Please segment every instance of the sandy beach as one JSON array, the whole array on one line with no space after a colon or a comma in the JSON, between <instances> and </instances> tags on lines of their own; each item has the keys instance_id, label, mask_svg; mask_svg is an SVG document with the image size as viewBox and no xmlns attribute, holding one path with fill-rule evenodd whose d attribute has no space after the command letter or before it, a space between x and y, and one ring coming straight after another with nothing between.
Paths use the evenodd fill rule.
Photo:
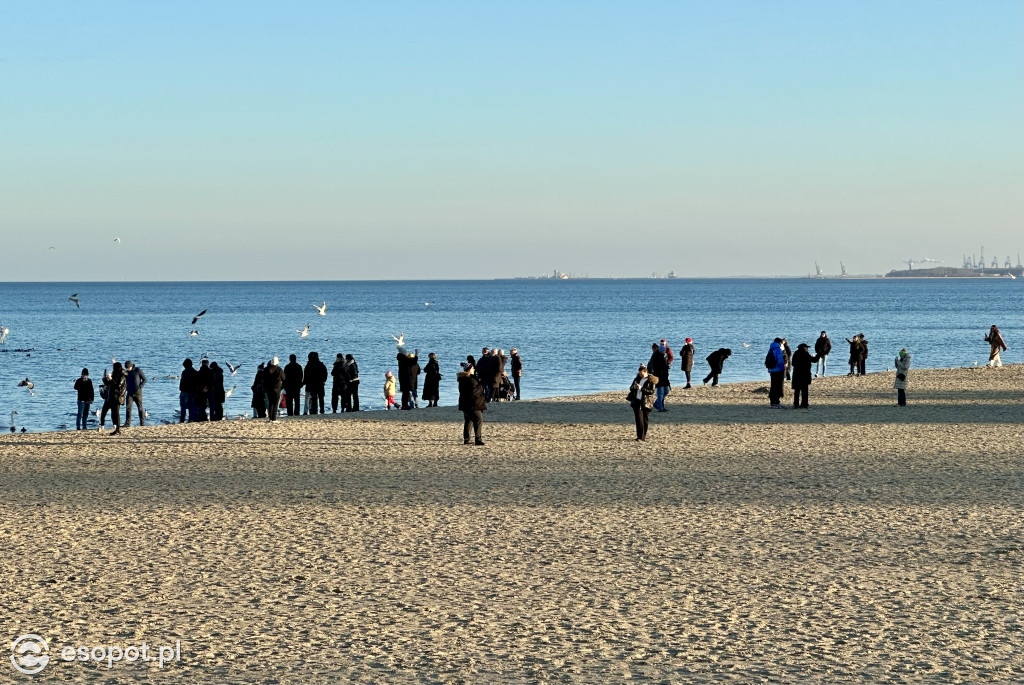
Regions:
<instances>
[{"instance_id":1,"label":"sandy beach","mask_svg":"<svg viewBox=\"0 0 1024 685\"><path fill-rule=\"evenodd\" d=\"M51 645L51 662L33 682L428 683L686 683L1004 683L1024 680L1024 633L1022 629L1024 369L1009 365L1001 369L913 370L906 408L896 408L892 372L815 380L808 411L769 411L763 382L673 390L665 414L653 414L649 442L635 443L631 413L623 392L496 405L485 413L485 447L463 446L461 414L451 408L260 421L131 428L122 436L69 432L0 436L0 615L8 642L25 633L39 634ZM181 643L181 660L167 664L64 662L52 645L124 645ZM1 665L16 683L30 680Z\"/></svg>"}]
</instances>

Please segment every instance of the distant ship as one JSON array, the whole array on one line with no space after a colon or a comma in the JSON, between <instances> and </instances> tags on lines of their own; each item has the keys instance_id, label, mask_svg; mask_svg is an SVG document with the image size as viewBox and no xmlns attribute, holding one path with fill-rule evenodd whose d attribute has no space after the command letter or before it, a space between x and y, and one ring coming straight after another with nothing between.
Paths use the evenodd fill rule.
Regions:
<instances>
[{"instance_id":1,"label":"distant ship","mask_svg":"<svg viewBox=\"0 0 1024 685\"><path fill-rule=\"evenodd\" d=\"M676 279L677 275L675 271L673 270L672 270L667 274L666 278L671 279Z\"/></svg>"}]
</instances>

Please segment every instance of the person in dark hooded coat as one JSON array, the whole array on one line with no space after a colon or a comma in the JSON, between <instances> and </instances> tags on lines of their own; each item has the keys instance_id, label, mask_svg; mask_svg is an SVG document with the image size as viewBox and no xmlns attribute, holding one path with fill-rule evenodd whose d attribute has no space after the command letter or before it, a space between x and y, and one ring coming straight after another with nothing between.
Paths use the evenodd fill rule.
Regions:
<instances>
[{"instance_id":1,"label":"person in dark hooded coat","mask_svg":"<svg viewBox=\"0 0 1024 685\"><path fill-rule=\"evenodd\" d=\"M317 352L311 351L308 355L303 377L307 391L307 413L311 415L324 413L325 405L325 389L328 376L326 365L321 362Z\"/></svg>"},{"instance_id":2,"label":"person in dark hooded coat","mask_svg":"<svg viewBox=\"0 0 1024 685\"><path fill-rule=\"evenodd\" d=\"M349 404L348 387L348 366L342 353L336 354L336 360L332 367L331 373L332 383L332 392L331 399L332 413L336 413L339 409L339 401L341 411L345 412L346 408Z\"/></svg>"},{"instance_id":3,"label":"person in dark hooded coat","mask_svg":"<svg viewBox=\"0 0 1024 685\"><path fill-rule=\"evenodd\" d=\"M283 386L286 400L286 412L288 416L301 415L301 389L304 384L304 373L302 365L297 362L297 356L294 354L289 354L289 362L284 368L285 381Z\"/></svg>"},{"instance_id":4,"label":"person in dark hooded coat","mask_svg":"<svg viewBox=\"0 0 1024 685\"><path fill-rule=\"evenodd\" d=\"M820 358L816 355L811 355L807 344L801 342L791 358L792 370L791 386L794 392L793 408L808 409L808 395L809 387L812 381L812 367Z\"/></svg>"},{"instance_id":5,"label":"person in dark hooded coat","mask_svg":"<svg viewBox=\"0 0 1024 685\"><path fill-rule=\"evenodd\" d=\"M253 383L251 386L252 395L251 406L254 418L263 418L267 417L266 397L263 385L263 375L265 367L265 363L259 363Z\"/></svg>"},{"instance_id":6,"label":"person in dark hooded coat","mask_svg":"<svg viewBox=\"0 0 1024 685\"><path fill-rule=\"evenodd\" d=\"M720 348L706 357L706 361L710 368L710 373L703 379L703 384L707 384L709 380L712 381L712 387L717 386L719 377L723 371L724 361L731 356L732 352L730 348Z\"/></svg>"},{"instance_id":7,"label":"person in dark hooded coat","mask_svg":"<svg viewBox=\"0 0 1024 685\"><path fill-rule=\"evenodd\" d=\"M425 368L425 377L423 389L422 399L428 401L428 407L437 407L439 398L439 384L442 378L439 367L439 363L435 353L431 352L428 356L428 361Z\"/></svg>"}]
</instances>

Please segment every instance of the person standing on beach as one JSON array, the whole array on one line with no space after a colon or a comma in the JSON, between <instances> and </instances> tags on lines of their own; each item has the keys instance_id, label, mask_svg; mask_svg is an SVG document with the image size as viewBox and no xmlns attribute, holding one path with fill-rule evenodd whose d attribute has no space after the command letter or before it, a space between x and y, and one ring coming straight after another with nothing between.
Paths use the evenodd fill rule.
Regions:
<instances>
[{"instance_id":1,"label":"person standing on beach","mask_svg":"<svg viewBox=\"0 0 1024 685\"><path fill-rule=\"evenodd\" d=\"M88 368L83 368L81 377L75 381L74 385L77 395L77 403L76 430L86 430L91 404L94 400L94 387L89 375Z\"/></svg>"},{"instance_id":2,"label":"person standing on beach","mask_svg":"<svg viewBox=\"0 0 1024 685\"><path fill-rule=\"evenodd\" d=\"M472 425L476 445L484 445L482 437L483 412L487 410L483 386L474 373L474 368L468 361L461 364L461 370L457 374L459 393L459 400L458 407L464 414L464 425L463 436L465 445L470 444L470 426Z\"/></svg>"},{"instance_id":3,"label":"person standing on beach","mask_svg":"<svg viewBox=\"0 0 1024 685\"><path fill-rule=\"evenodd\" d=\"M692 389L691 376L695 352L695 348L692 343L692 339L688 337L680 351L681 369L684 373L686 377L686 384L683 389Z\"/></svg>"},{"instance_id":4,"label":"person standing on beach","mask_svg":"<svg viewBox=\"0 0 1024 685\"><path fill-rule=\"evenodd\" d=\"M704 386L710 381L712 381L712 387L716 387L719 382L719 375L723 372L724 362L730 357L732 352L730 348L720 348L706 357L706 361L710 368L710 372L703 380Z\"/></svg>"},{"instance_id":5,"label":"person standing on beach","mask_svg":"<svg viewBox=\"0 0 1024 685\"><path fill-rule=\"evenodd\" d=\"M307 390L306 408L308 415L323 414L325 409L325 395L328 372L325 364L319 359L318 352L312 350L308 355L303 377Z\"/></svg>"},{"instance_id":6,"label":"person standing on beach","mask_svg":"<svg viewBox=\"0 0 1024 685\"><path fill-rule=\"evenodd\" d=\"M304 375L302 365L298 364L296 354L289 354L289 363L283 368L285 380L283 385L286 402L286 412L287 416L296 416L301 414L301 389L304 384ZM307 393L307 409L309 403Z\"/></svg>"},{"instance_id":7,"label":"person standing on beach","mask_svg":"<svg viewBox=\"0 0 1024 685\"><path fill-rule=\"evenodd\" d=\"M332 413L337 413L339 409L339 402L341 411L345 413L348 400L348 372L347 365L343 353L338 353L331 370L332 386L331 403L332 409Z\"/></svg>"},{"instance_id":8,"label":"person standing on beach","mask_svg":"<svg viewBox=\"0 0 1024 685\"><path fill-rule=\"evenodd\" d=\"M815 341L814 350L818 360L814 375L816 378L820 374L823 378L826 373L826 358L831 351L831 342L827 335L826 331L821 331L819 338Z\"/></svg>"},{"instance_id":9,"label":"person standing on beach","mask_svg":"<svg viewBox=\"0 0 1024 685\"><path fill-rule=\"evenodd\" d=\"M358 364L352 354L346 355L348 375L349 411L356 412L360 411L358 390L360 381Z\"/></svg>"},{"instance_id":10,"label":"person standing on beach","mask_svg":"<svg viewBox=\"0 0 1024 685\"><path fill-rule=\"evenodd\" d=\"M990 343L990 355L988 364L986 366L990 368L1002 367L1000 355L1001 351L1007 350L1007 346L997 326L992 325L988 334L985 336L984 341Z\"/></svg>"},{"instance_id":11,"label":"person standing on beach","mask_svg":"<svg viewBox=\"0 0 1024 685\"><path fill-rule=\"evenodd\" d=\"M112 422L115 428L111 435L116 435L120 434L121 423L120 408L124 403L126 398L127 392L126 375L120 361L113 364L108 387L108 397L107 401L110 406Z\"/></svg>"},{"instance_id":12,"label":"person standing on beach","mask_svg":"<svg viewBox=\"0 0 1024 685\"><path fill-rule=\"evenodd\" d=\"M898 406L906 406L906 390L908 386L908 376L911 365L911 355L905 349L901 349L894 361L896 372L894 383L894 387L897 391L897 396Z\"/></svg>"},{"instance_id":13,"label":"person standing on beach","mask_svg":"<svg viewBox=\"0 0 1024 685\"><path fill-rule=\"evenodd\" d=\"M395 399L396 383L393 373L390 370L385 373L385 383L383 389L383 394L385 401L385 409L390 411L392 406L400 407Z\"/></svg>"},{"instance_id":14,"label":"person standing on beach","mask_svg":"<svg viewBox=\"0 0 1024 685\"><path fill-rule=\"evenodd\" d=\"M782 348L782 339L777 337L771 344L765 362L765 366L767 367L770 378L769 398L770 408L782 409L781 400L783 393L783 389L785 373L785 363L784 354Z\"/></svg>"},{"instance_id":15,"label":"person standing on beach","mask_svg":"<svg viewBox=\"0 0 1024 685\"><path fill-rule=\"evenodd\" d=\"M809 352L809 346L805 343L800 343L792 358L792 388L794 392L794 398L793 405L794 409L800 408L805 409L809 407L808 400L809 387L812 381L812 366L819 360L819 356L812 356Z\"/></svg>"},{"instance_id":16,"label":"person standing on beach","mask_svg":"<svg viewBox=\"0 0 1024 685\"><path fill-rule=\"evenodd\" d=\"M860 351L861 344L859 335L855 335L852 339L846 337L846 341L849 343L850 349L850 354L849 359L850 371L847 376L855 376L858 372L861 352Z\"/></svg>"},{"instance_id":17,"label":"person standing on beach","mask_svg":"<svg viewBox=\"0 0 1024 685\"><path fill-rule=\"evenodd\" d=\"M636 376L629 389L628 398L634 413L636 429L636 441L646 441L649 425L649 414L654 407L658 378L649 374L647 366L641 365Z\"/></svg>"},{"instance_id":18,"label":"person standing on beach","mask_svg":"<svg viewBox=\"0 0 1024 685\"><path fill-rule=\"evenodd\" d=\"M127 392L125 411L125 428L130 427L131 423L132 405L136 405L140 426L145 426L145 415L142 400L142 388L147 383L147 378L141 369L134 365L132 361L125 361Z\"/></svg>"},{"instance_id":19,"label":"person standing on beach","mask_svg":"<svg viewBox=\"0 0 1024 685\"><path fill-rule=\"evenodd\" d=\"M866 375L866 362L869 352L868 347L868 343L863 332L859 334L860 344L858 354L858 372L860 376Z\"/></svg>"},{"instance_id":20,"label":"person standing on beach","mask_svg":"<svg viewBox=\"0 0 1024 685\"><path fill-rule=\"evenodd\" d=\"M668 366L667 355L663 348L657 343L652 343L652 354L646 366L650 375L658 379L656 389L656 398L653 404L653 408L659 412L668 411L664 409L664 400L668 393L669 385L667 377Z\"/></svg>"},{"instance_id":21,"label":"person standing on beach","mask_svg":"<svg viewBox=\"0 0 1024 685\"><path fill-rule=\"evenodd\" d=\"M515 393L514 400L521 400L521 379L523 372L523 364L517 348L513 347L510 351L511 366L512 376L515 388Z\"/></svg>"},{"instance_id":22,"label":"person standing on beach","mask_svg":"<svg viewBox=\"0 0 1024 685\"><path fill-rule=\"evenodd\" d=\"M260 363L257 368L257 372L251 387L252 395L251 406L253 410L253 418L263 418L267 416L266 397L263 385L263 376L265 368L265 363Z\"/></svg>"},{"instance_id":23,"label":"person standing on beach","mask_svg":"<svg viewBox=\"0 0 1024 685\"><path fill-rule=\"evenodd\" d=\"M209 405L210 390L213 386L213 374L209 366L209 360L204 358L201 361L200 367L196 373L196 388L193 398L193 405L196 410L196 421L203 422L208 421L207 409Z\"/></svg>"},{"instance_id":24,"label":"person standing on beach","mask_svg":"<svg viewBox=\"0 0 1024 685\"><path fill-rule=\"evenodd\" d=\"M419 408L418 402L419 382L419 376L421 373L421 368L418 362L418 349L416 349L410 364L409 370L411 385L411 392L413 408Z\"/></svg>"},{"instance_id":25,"label":"person standing on beach","mask_svg":"<svg viewBox=\"0 0 1024 685\"><path fill-rule=\"evenodd\" d=\"M483 388L485 402L490 402L492 388L494 384L497 371L497 367L492 362L497 361L492 356L489 347L484 347L480 358L475 366L475 374Z\"/></svg>"},{"instance_id":26,"label":"person standing on beach","mask_svg":"<svg viewBox=\"0 0 1024 685\"><path fill-rule=\"evenodd\" d=\"M413 353L407 353L403 350L397 354L396 358L398 371L398 385L401 396L401 402L400 409L405 410L410 410L415 408L414 398L415 388L414 390L413 370L414 366L418 370L418 350Z\"/></svg>"},{"instance_id":27,"label":"person standing on beach","mask_svg":"<svg viewBox=\"0 0 1024 685\"><path fill-rule=\"evenodd\" d=\"M190 422L195 420L196 412L194 400L194 394L196 390L196 372L192 360L188 358L183 361L183 369L179 381L180 423L184 423L187 418Z\"/></svg>"},{"instance_id":28,"label":"person standing on beach","mask_svg":"<svg viewBox=\"0 0 1024 685\"><path fill-rule=\"evenodd\" d=\"M212 362L210 367L212 378L212 382L209 394L210 412L210 421L221 421L223 418L223 405L226 399L226 394L224 386L224 378L223 369L219 366L217 362Z\"/></svg>"},{"instance_id":29,"label":"person standing on beach","mask_svg":"<svg viewBox=\"0 0 1024 685\"><path fill-rule=\"evenodd\" d=\"M281 392L284 386L285 376L283 369L279 365L279 361L278 357L273 357L264 369L262 378L268 417L269 421L274 422L277 418L281 397Z\"/></svg>"},{"instance_id":30,"label":"person standing on beach","mask_svg":"<svg viewBox=\"0 0 1024 685\"><path fill-rule=\"evenodd\" d=\"M442 378L439 367L439 363L435 353L432 352L428 354L428 361L425 368L425 380L423 390L422 399L428 401L428 407L437 407L439 399L439 384Z\"/></svg>"},{"instance_id":31,"label":"person standing on beach","mask_svg":"<svg viewBox=\"0 0 1024 685\"><path fill-rule=\"evenodd\" d=\"M790 381L791 379L791 367L792 351L786 338L781 338L781 344L784 358L785 368L785 380Z\"/></svg>"}]
</instances>

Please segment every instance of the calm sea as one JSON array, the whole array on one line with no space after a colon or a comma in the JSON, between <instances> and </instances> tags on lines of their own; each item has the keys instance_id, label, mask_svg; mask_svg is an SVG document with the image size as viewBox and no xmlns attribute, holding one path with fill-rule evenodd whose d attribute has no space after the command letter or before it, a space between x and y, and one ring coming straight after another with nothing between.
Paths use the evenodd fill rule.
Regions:
<instances>
[{"instance_id":1,"label":"calm sea","mask_svg":"<svg viewBox=\"0 0 1024 685\"><path fill-rule=\"evenodd\" d=\"M970 366L987 362L988 345L981 340L991 323L999 325L1010 347L1003 361L1022 363L1024 280L995 279L831 280L789 279L342 282L0 283L0 324L11 329L0 353L0 427L7 425L11 410L17 410L16 425L33 431L74 428L76 398L72 385L84 365L97 382L113 358L134 361L150 378L143 399L152 424L177 419L177 379L183 358L207 355L213 360L243 366L226 384L239 386L224 408L228 418L249 412L251 377L260 361L295 353L303 361L312 349L330 366L337 352L355 355L361 370L363 407L380 410L384 371L396 368L393 335L405 331L408 347L438 354L444 375L441 387L442 404L455 404L458 363L484 346L519 349L525 365L524 396L532 398L627 388L639 363L648 360L651 342L664 338L677 350L685 337L693 337L698 351L695 373L698 380L707 372L703 357L718 347L732 347L735 356L726 364L723 382L765 379L763 360L767 344L776 336L811 343L824 328L836 344L830 373L845 373L846 337L863 331L870 342L869 371L886 369L901 346L913 351L915 367ZM15 384L26 376L35 383L34 396ZM296 330L311 324L311 336L301 340ZM312 306L327 301L326 316L319 316ZM190 319L204 308L209 312L193 327ZM81 309L66 299L77 292ZM682 373L673 368L673 383L678 384Z\"/></svg>"}]
</instances>

